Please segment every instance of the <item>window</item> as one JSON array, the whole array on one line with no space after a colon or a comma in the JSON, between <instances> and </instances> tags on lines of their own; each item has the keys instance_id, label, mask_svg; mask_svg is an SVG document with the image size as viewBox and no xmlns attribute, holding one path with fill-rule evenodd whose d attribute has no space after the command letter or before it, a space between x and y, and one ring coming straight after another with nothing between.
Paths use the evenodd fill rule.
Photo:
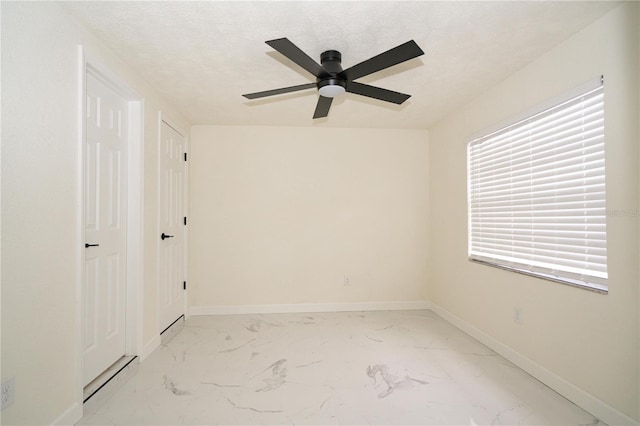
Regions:
<instances>
[{"instance_id":1,"label":"window","mask_svg":"<svg viewBox=\"0 0 640 426\"><path fill-rule=\"evenodd\" d=\"M560 282L579 286L602 292L607 292L607 267L604 138L604 97L602 79L587 89L582 88L581 93L540 112L470 142L468 148L469 254L471 260Z\"/></svg>"}]
</instances>

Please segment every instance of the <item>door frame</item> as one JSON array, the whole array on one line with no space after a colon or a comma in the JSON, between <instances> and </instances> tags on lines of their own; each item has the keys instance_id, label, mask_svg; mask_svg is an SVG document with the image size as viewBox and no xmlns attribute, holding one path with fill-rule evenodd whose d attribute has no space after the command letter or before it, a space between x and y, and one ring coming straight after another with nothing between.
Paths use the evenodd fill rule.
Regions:
<instances>
[{"instance_id":1,"label":"door frame","mask_svg":"<svg viewBox=\"0 0 640 426\"><path fill-rule=\"evenodd\" d=\"M188 153L190 147L188 133L159 110L158 115L157 165L157 180L158 184L157 193L157 203L160 204L161 190L160 184L161 180L161 173L160 169L162 144L162 126L163 122L173 129L183 137L185 142L185 152ZM187 287L184 291L183 306L183 314L185 319L189 318L188 303L189 290L188 269L188 234L187 230L189 225L183 227L183 239L184 243L183 252L183 263L184 279L187 283ZM189 206L189 169L188 160L184 162L184 189L183 194L184 215L188 218ZM158 261L156 270L157 276L157 306L161 307L160 270L160 266ZM161 314L158 307L157 318L158 334L163 332L165 326L161 325ZM157 242L156 249L156 259L159 260L161 246ZM160 224L160 209L157 210L156 224ZM159 230L159 226L157 226L156 235Z\"/></svg>"},{"instance_id":2,"label":"door frame","mask_svg":"<svg viewBox=\"0 0 640 426\"><path fill-rule=\"evenodd\" d=\"M129 110L127 174L127 246L125 329L125 354L140 356L143 348L143 258L144 240L143 236L144 224L143 208L144 192L144 137L143 133L144 113L144 99L131 87L127 81L115 73L81 44L79 50L78 124L77 187L77 240L76 305L76 401L82 408L83 402L83 367L84 359L83 352L85 251L83 246L85 242L85 169L86 117L86 79L89 74L102 82L128 101Z\"/></svg>"}]
</instances>

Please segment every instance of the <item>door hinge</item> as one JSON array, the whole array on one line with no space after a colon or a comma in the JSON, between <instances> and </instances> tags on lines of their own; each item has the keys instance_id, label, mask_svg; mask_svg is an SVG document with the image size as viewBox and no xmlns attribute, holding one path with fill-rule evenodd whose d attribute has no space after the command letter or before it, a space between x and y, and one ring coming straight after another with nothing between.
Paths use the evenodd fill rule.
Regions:
<instances>
[{"instance_id":1,"label":"door hinge","mask_svg":"<svg viewBox=\"0 0 640 426\"><path fill-rule=\"evenodd\" d=\"M184 219L184 225L187 225L187 217L186 216L182 219Z\"/></svg>"},{"instance_id":2,"label":"door hinge","mask_svg":"<svg viewBox=\"0 0 640 426\"><path fill-rule=\"evenodd\" d=\"M183 281L183 290L186 290L187 285L186 281Z\"/></svg>"},{"instance_id":3,"label":"door hinge","mask_svg":"<svg viewBox=\"0 0 640 426\"><path fill-rule=\"evenodd\" d=\"M185 151L184 156L184 160L186 163L187 159L187 154Z\"/></svg>"}]
</instances>

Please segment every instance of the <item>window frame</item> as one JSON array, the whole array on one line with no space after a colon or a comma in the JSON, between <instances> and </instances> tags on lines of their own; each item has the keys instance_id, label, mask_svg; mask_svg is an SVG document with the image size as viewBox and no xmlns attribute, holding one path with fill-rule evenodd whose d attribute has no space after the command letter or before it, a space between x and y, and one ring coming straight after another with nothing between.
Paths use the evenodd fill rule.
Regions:
<instances>
[{"instance_id":1,"label":"window frame","mask_svg":"<svg viewBox=\"0 0 640 426\"><path fill-rule=\"evenodd\" d=\"M472 262L571 286L580 288L604 294L608 294L608 260L606 252L607 238L606 227L606 212L604 221L604 240L605 258L604 265L605 269L604 278L597 278L594 282L590 282L586 279L576 278L571 273L567 272L567 276L559 276L557 271L544 272L540 270L529 262L529 269L537 269L533 271L517 265L513 266L509 261L501 261L494 257L477 254L477 247L472 254L473 242L472 233L474 229L472 225L472 192L471 147L501 133L530 121L537 115L543 115L548 111L561 106L571 100L587 94L597 89L601 89L603 98L602 103L602 119L604 120L605 111L604 100L604 77L600 76L560 96L554 98L513 118L506 120L472 136L467 144L467 181L468 259ZM602 180L605 186L603 200L605 204L604 211L606 211L606 164L602 173ZM602 137L603 143L602 151L603 163L606 159L604 129L603 123ZM525 264L521 258L519 263Z\"/></svg>"}]
</instances>

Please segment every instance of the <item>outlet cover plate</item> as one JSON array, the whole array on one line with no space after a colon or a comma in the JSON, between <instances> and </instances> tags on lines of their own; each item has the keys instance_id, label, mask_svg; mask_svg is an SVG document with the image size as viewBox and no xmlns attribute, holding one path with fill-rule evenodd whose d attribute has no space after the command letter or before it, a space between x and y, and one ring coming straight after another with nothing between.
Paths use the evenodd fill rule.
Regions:
<instances>
[{"instance_id":1,"label":"outlet cover plate","mask_svg":"<svg viewBox=\"0 0 640 426\"><path fill-rule=\"evenodd\" d=\"M15 395L15 379L16 378L12 377L1 382L1 406L0 410L4 410L7 406L8 407L14 403Z\"/></svg>"}]
</instances>

